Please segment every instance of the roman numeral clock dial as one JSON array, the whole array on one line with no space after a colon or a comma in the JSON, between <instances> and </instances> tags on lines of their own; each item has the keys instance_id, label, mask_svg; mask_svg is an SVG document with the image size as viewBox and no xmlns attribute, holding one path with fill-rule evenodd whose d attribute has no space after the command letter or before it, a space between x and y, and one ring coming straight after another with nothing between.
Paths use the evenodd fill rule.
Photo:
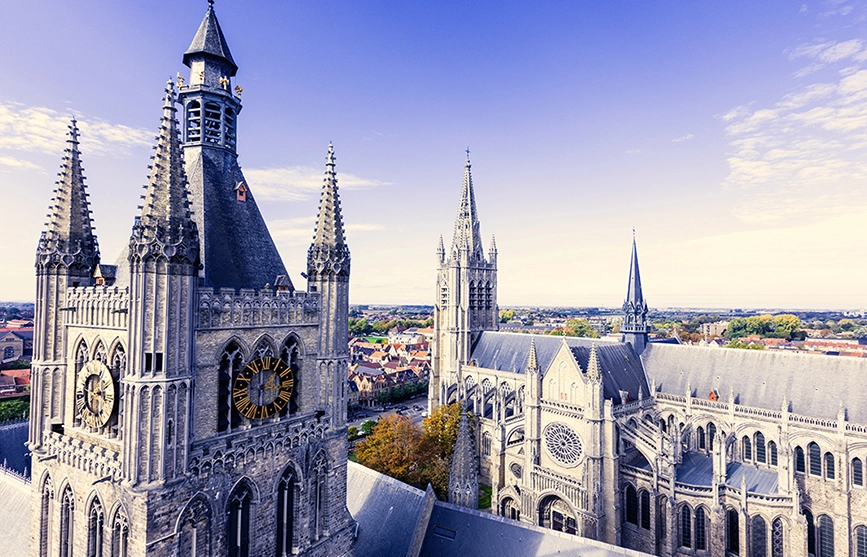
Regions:
<instances>
[{"instance_id":1,"label":"roman numeral clock dial","mask_svg":"<svg viewBox=\"0 0 867 557\"><path fill-rule=\"evenodd\" d=\"M113 412L115 403L115 386L110 371L105 364L98 360L92 360L86 364L78 374L75 393L76 403L76 409L82 420L87 426L97 429L107 424Z\"/></svg>"},{"instance_id":2,"label":"roman numeral clock dial","mask_svg":"<svg viewBox=\"0 0 867 557\"><path fill-rule=\"evenodd\" d=\"M235 407L239 413L252 420L258 420L275 416L287 406L291 398L294 386L294 377L290 367L278 358L266 357L251 361L248 365L239 372L234 381L232 396Z\"/></svg>"}]
</instances>

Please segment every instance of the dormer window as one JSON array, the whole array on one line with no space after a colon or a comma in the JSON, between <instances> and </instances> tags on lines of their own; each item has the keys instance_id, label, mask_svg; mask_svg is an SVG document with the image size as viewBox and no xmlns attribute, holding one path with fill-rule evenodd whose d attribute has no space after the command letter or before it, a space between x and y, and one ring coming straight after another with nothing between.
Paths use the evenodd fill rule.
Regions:
<instances>
[{"instance_id":1,"label":"dormer window","mask_svg":"<svg viewBox=\"0 0 867 557\"><path fill-rule=\"evenodd\" d=\"M245 183L243 182L239 182L235 189L237 197L237 202L246 202L248 189Z\"/></svg>"}]
</instances>

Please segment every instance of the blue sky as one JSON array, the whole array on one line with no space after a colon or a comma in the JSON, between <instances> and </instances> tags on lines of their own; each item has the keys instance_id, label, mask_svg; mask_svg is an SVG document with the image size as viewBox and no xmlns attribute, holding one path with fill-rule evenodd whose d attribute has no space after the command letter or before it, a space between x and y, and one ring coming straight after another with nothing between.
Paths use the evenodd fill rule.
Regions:
<instances>
[{"instance_id":1,"label":"blue sky","mask_svg":"<svg viewBox=\"0 0 867 557\"><path fill-rule=\"evenodd\" d=\"M299 284L312 231L327 144L334 141L353 266L351 297L353 303L433 303L437 236L450 241L462 177L464 150L469 145L483 235L498 237L500 305L620 305L625 294L632 227L637 231L645 292L652 306L866 308L864 241L867 222L867 6L842 2L533 2L249 2L218 0L215 8L239 69L236 81L244 90L239 125L239 159L292 277ZM66 120L74 113L81 121L83 157L103 259L112 263L127 240L160 114L160 99L166 77L189 72L180 61L207 7L206 1L66 1L0 2L0 76L0 191L4 233L0 239L0 299L30 300L33 295L33 255L61 157Z\"/></svg>"}]
</instances>

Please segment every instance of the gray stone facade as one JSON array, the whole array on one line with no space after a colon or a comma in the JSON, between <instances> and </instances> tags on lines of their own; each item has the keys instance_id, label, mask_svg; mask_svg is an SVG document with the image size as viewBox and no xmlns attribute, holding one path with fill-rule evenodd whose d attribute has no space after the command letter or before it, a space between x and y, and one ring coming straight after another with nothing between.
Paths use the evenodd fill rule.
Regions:
<instances>
[{"instance_id":1,"label":"gray stone facade","mask_svg":"<svg viewBox=\"0 0 867 557\"><path fill-rule=\"evenodd\" d=\"M477 418L475 445L478 451L480 481L492 485L494 511L501 516L661 556L739 555L753 557L867 555L867 484L863 473L867 457L867 416L862 379L867 373L865 359L735 350L648 342L647 306L641 286L636 245L633 241L622 342L499 333L496 324L480 323L474 316L478 306L467 302L473 269L440 248L435 311L436 339L430 396L438 405L458 401ZM456 229L477 230L478 221L467 223L460 213ZM496 273L491 273L491 291L496 292Z\"/></svg>"},{"instance_id":2,"label":"gray stone facade","mask_svg":"<svg viewBox=\"0 0 867 557\"><path fill-rule=\"evenodd\" d=\"M333 149L329 147L320 213L308 262L308 293L295 290L237 163L236 129L241 97L228 80L238 71L211 5L183 62L192 68L188 83L168 83L150 178L115 280L106 280L99 271L99 252L90 219L78 145L78 132L74 121L50 220L38 248L32 403L29 443L32 456L31 552L32 556L179 556L351 555L354 523L346 507L346 394L349 252L343 233ZM251 404L256 373L261 383Z\"/></svg>"}]
</instances>

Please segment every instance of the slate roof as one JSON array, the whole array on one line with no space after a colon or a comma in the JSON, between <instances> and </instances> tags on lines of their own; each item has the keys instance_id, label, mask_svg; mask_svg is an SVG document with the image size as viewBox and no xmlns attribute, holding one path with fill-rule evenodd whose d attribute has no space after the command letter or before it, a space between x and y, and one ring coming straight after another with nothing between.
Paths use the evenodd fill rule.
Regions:
<instances>
[{"instance_id":1,"label":"slate roof","mask_svg":"<svg viewBox=\"0 0 867 557\"><path fill-rule=\"evenodd\" d=\"M621 403L620 390L628 391L630 400L637 400L640 389L645 397L650 394L640 360L630 344L594 339L497 332L481 332L473 346L471 357L479 367L524 374L532 338L535 343L537 359L544 374L565 339L582 370L586 372L592 342L596 343L598 361L602 371L604 396L617 404Z\"/></svg>"},{"instance_id":2,"label":"slate roof","mask_svg":"<svg viewBox=\"0 0 867 557\"><path fill-rule=\"evenodd\" d=\"M802 354L779 351L765 351L730 349L711 349L686 345L665 345L653 343L648 346L641 356L649 381L655 381L659 391L684 396L689 385L695 396L705 397L713 390L717 390L722 401L726 401L732 388L738 404L780 411L784 399L791 402L791 412L826 419L836 419L838 406L842 401L850 422L867 424L867 391L863 388L867 377L867 359Z\"/></svg>"},{"instance_id":3,"label":"slate roof","mask_svg":"<svg viewBox=\"0 0 867 557\"><path fill-rule=\"evenodd\" d=\"M358 530L354 551L356 557L405 557L413 539L419 517L423 508L425 493L420 490L353 462L349 461L347 465L347 507L358 524Z\"/></svg>"},{"instance_id":4,"label":"slate roof","mask_svg":"<svg viewBox=\"0 0 867 557\"><path fill-rule=\"evenodd\" d=\"M752 465L738 462L729 462L726 469L726 485L736 488L741 488L742 478L746 478L747 491L752 493L771 494L778 494L778 472L774 470L763 469ZM683 458L683 463L677 467L676 482L697 486L711 487L713 478L712 456L699 453L686 453Z\"/></svg>"},{"instance_id":5,"label":"slate roof","mask_svg":"<svg viewBox=\"0 0 867 557\"><path fill-rule=\"evenodd\" d=\"M238 68L233 59L226 41L219 24L212 5L210 5L192 42L183 57L184 64L190 66L192 57L197 54L211 56L226 62L231 70L230 76L234 76Z\"/></svg>"},{"instance_id":6,"label":"slate roof","mask_svg":"<svg viewBox=\"0 0 867 557\"><path fill-rule=\"evenodd\" d=\"M3 528L3 534L0 538L0 555L7 557L25 557L29 555L30 541L30 515L31 511L30 486L19 479L0 472L0 522Z\"/></svg>"}]
</instances>

